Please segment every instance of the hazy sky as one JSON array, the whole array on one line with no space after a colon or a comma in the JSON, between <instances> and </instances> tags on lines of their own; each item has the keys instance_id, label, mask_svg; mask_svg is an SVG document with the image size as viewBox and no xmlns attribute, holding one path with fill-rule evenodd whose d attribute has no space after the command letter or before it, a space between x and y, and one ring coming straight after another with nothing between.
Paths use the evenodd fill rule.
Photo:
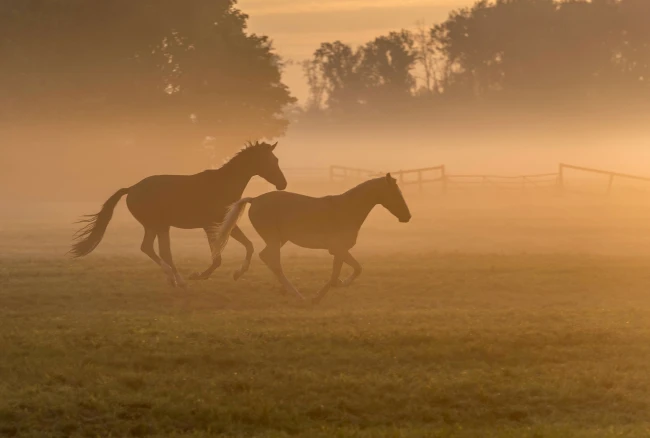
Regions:
<instances>
[{"instance_id":1,"label":"hazy sky","mask_svg":"<svg viewBox=\"0 0 650 438\"><path fill-rule=\"evenodd\" d=\"M297 63L309 57L321 42L340 40L349 44L358 45L389 31L415 27L418 20L430 25L444 20L452 9L473 4L473 0L300 0L240 0L238 4L240 9L250 15L249 29L253 32L270 36L278 52L285 58ZM306 85L299 66L295 65L287 68L285 74L285 80L297 97L304 98L306 93Z\"/></svg>"}]
</instances>

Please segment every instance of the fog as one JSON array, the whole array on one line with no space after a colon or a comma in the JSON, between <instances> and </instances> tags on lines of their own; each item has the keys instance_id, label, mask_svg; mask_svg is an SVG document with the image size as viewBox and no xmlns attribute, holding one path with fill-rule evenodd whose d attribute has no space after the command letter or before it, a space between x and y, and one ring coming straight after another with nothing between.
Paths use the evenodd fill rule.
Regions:
<instances>
[{"instance_id":1,"label":"fog","mask_svg":"<svg viewBox=\"0 0 650 438\"><path fill-rule=\"evenodd\" d=\"M413 214L411 224L401 224L380 206L375 209L362 229L355 254L382 254L399 258L399 254L456 253L514 254L522 253L577 253L626 256L650 254L650 183L615 179L608 194L608 176L566 170L564 190L559 190L552 178L539 186L473 184L449 183L446 192L440 182L403 185L403 192ZM278 155L289 182L287 190L317 196L341 193L362 181L354 178L329 181L328 166L333 163L382 171L391 171L445 164L450 175L471 173L509 175L556 172L559 161L611 170L642 174L648 158L641 145L628 140L625 148L615 147L603 138L599 144L564 147L530 146L525 147L487 145L458 147L417 144L394 148L378 140L364 142L361 135L349 144L328 144L324 140L309 143L290 134L279 143ZM59 199L8 201L0 212L0 253L4 257L65 257L77 225L73 224L81 215L97 212L105 199L117 189L136 182L124 177L124 172L98 169L94 177L76 181L83 187L77 192L74 185L38 175L30 176L32 184L61 190ZM117 207L106 236L92 257L138 255L143 232L122 201ZM172 231L173 250L180 269L187 257L209 260L209 249L202 230L176 230ZM244 194L254 196L274 189L271 185L255 177ZM230 260L243 258L243 247L231 240L223 258ZM264 246L245 216L240 225L259 250ZM288 245L285 256L315 252ZM163 162L160 168L172 167Z\"/></svg>"}]
</instances>

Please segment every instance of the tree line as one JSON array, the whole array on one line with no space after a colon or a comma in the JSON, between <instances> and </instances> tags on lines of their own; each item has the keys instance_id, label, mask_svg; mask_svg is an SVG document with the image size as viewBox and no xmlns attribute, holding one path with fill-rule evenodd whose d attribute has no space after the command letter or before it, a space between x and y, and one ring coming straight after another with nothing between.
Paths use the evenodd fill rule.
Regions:
<instances>
[{"instance_id":1,"label":"tree line","mask_svg":"<svg viewBox=\"0 0 650 438\"><path fill-rule=\"evenodd\" d=\"M446 21L430 27L389 33L356 48L339 41L322 43L303 66L310 90L306 113L333 118L393 116L397 108L409 115L453 107L457 104L479 104L494 107L559 107L563 105L607 106L635 103L647 109L650 96L650 27L646 24L650 13L650 2L643 0L481 0L472 6L453 11Z\"/></svg>"},{"instance_id":2,"label":"tree line","mask_svg":"<svg viewBox=\"0 0 650 438\"><path fill-rule=\"evenodd\" d=\"M276 54L268 37L251 33L247 28L247 15L238 9L235 0L3 0L0 5L0 183L10 193L11 181L23 181L22 190L49 190L26 175L49 175L61 184L77 179L90 187L104 168L116 168L127 182L161 170L179 173L197 171L220 163L220 159L249 140L281 136L289 125L283 110L295 101L286 85L281 81L282 59ZM77 190L78 181L74 187L59 190Z\"/></svg>"},{"instance_id":3,"label":"tree line","mask_svg":"<svg viewBox=\"0 0 650 438\"><path fill-rule=\"evenodd\" d=\"M184 171L205 168L209 158L204 151L211 146L209 139L229 153L247 140L281 136L288 125L283 109L295 100L281 80L282 59L274 52L269 37L252 34L246 29L247 15L236 8L235 0L3 0L0 4L0 137L0 150L24 160L35 160L34 166L48 167L61 156L67 156L69 163L76 157L84 157L80 166L89 166L93 156L127 166L129 152L152 153L160 162L177 163ZM146 160L132 153L132 160L146 166Z\"/></svg>"}]
</instances>

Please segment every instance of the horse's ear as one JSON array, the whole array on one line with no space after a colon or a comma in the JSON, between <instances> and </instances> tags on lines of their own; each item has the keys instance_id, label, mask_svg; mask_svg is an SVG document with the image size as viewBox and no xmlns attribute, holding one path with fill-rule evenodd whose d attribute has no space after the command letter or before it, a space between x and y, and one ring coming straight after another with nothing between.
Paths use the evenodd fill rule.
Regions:
<instances>
[{"instance_id":1,"label":"horse's ear","mask_svg":"<svg viewBox=\"0 0 650 438\"><path fill-rule=\"evenodd\" d=\"M393 180L393 179L390 173L387 173L386 176L386 178L389 182Z\"/></svg>"},{"instance_id":2,"label":"horse's ear","mask_svg":"<svg viewBox=\"0 0 650 438\"><path fill-rule=\"evenodd\" d=\"M278 142L277 142L270 146L271 151L274 151L278 144Z\"/></svg>"}]
</instances>

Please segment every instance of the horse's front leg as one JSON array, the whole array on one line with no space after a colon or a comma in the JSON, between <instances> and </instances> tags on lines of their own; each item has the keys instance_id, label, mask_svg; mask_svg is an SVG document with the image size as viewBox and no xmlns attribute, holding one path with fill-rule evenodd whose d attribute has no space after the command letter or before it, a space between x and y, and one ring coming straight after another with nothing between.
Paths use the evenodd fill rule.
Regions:
<instances>
[{"instance_id":1,"label":"horse's front leg","mask_svg":"<svg viewBox=\"0 0 650 438\"><path fill-rule=\"evenodd\" d=\"M191 280L207 280L211 275L222 263L221 254L216 252L220 251L216 246L216 244L213 235L210 228L204 228L208 241L210 245L212 257L212 263L208 269L201 273L196 273L192 274L189 278Z\"/></svg>"},{"instance_id":2,"label":"horse's front leg","mask_svg":"<svg viewBox=\"0 0 650 438\"><path fill-rule=\"evenodd\" d=\"M245 259L240 269L234 272L233 276L234 280L238 280L243 274L247 272L250 266L251 260L254 253L254 248L252 243L244 234L238 226L235 226L231 233L231 237L235 240L239 242L245 247L246 251Z\"/></svg>"},{"instance_id":3,"label":"horse's front leg","mask_svg":"<svg viewBox=\"0 0 650 438\"><path fill-rule=\"evenodd\" d=\"M336 255L334 257L332 273L330 279L312 300L312 303L317 304L323 299L331 287L337 287L340 281L339 278L342 268L343 260L340 256Z\"/></svg>"},{"instance_id":4,"label":"horse's front leg","mask_svg":"<svg viewBox=\"0 0 650 438\"><path fill-rule=\"evenodd\" d=\"M358 277L359 277L362 272L362 268L358 261L347 251L341 255L343 262L347 264L353 268L353 272L348 278L341 282L336 285L343 287L351 286L349 285Z\"/></svg>"}]
</instances>

